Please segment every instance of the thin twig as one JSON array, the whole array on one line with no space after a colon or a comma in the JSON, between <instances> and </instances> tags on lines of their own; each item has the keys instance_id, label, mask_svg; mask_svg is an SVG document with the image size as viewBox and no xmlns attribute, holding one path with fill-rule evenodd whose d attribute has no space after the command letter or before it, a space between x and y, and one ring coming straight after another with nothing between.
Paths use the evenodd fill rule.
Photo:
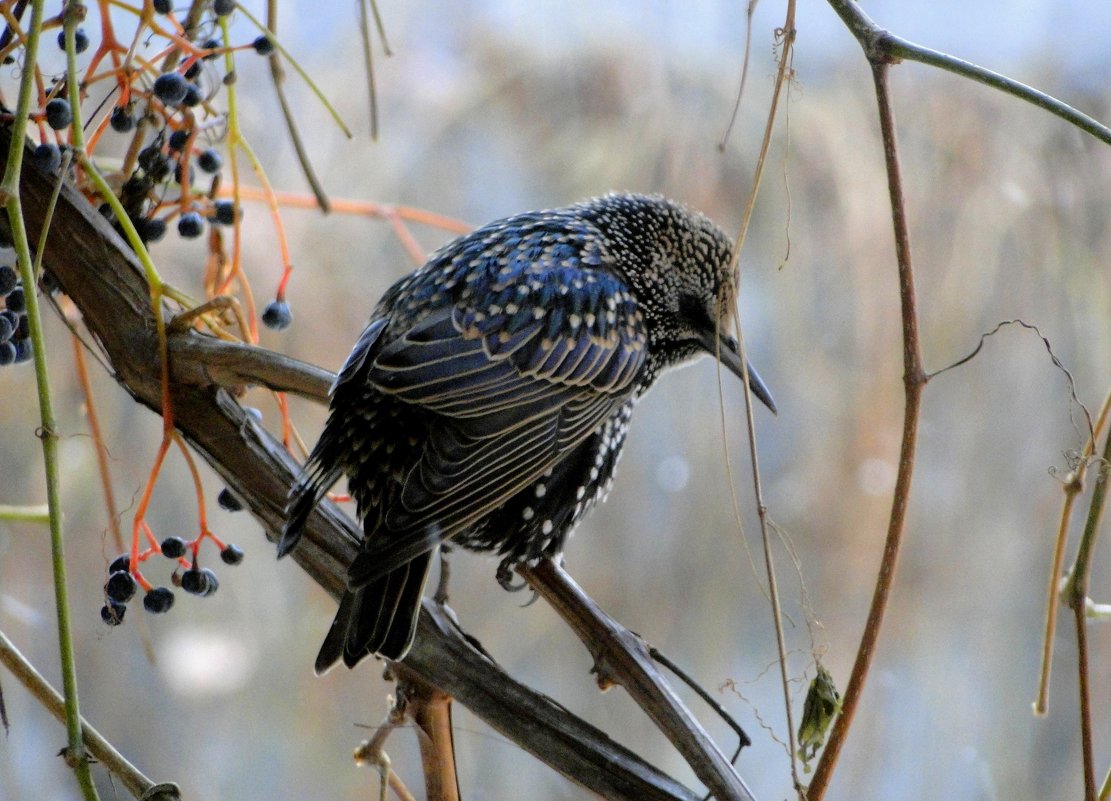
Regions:
<instances>
[{"instance_id":1,"label":"thin twig","mask_svg":"<svg viewBox=\"0 0 1111 801\"><path fill-rule=\"evenodd\" d=\"M791 700L787 651L766 507L764 503L756 439L754 413L748 374L748 364L742 326L738 316L734 316L734 329L737 340L745 387L745 403L750 461L753 473L753 487L761 533L769 598L774 625L785 714L788 732L790 769L793 786L802 798L803 788L798 772L796 739ZM754 209L776 119L778 106L782 91L789 78L795 35L795 0L788 0L784 25L777 33L781 47L777 74L761 147L750 191L735 244L733 255L732 287L736 293L740 290L740 256ZM738 506L734 494L734 510Z\"/></svg>"},{"instance_id":2,"label":"thin twig","mask_svg":"<svg viewBox=\"0 0 1111 801\"><path fill-rule=\"evenodd\" d=\"M1079 456L1075 467L1064 480L1062 488L1065 497L1062 506L1047 585L1047 594L1041 665L1037 696L1033 706L1034 713L1039 716L1047 715L1049 687L1054 647L1058 607L1060 599L1060 588L1068 530L1076 498L1083 490L1085 476L1093 454L1096 440L1103 432L1111 415L1111 391L1105 398L1094 424L1093 430Z\"/></svg>"},{"instance_id":3,"label":"thin twig","mask_svg":"<svg viewBox=\"0 0 1111 801\"><path fill-rule=\"evenodd\" d=\"M1094 426L1091 414L1087 407L1081 402L1077 394L1075 381L1070 371L1058 358L1048 337L1044 335L1038 326L1018 318L1001 321L990 330L981 335L978 343L970 353L947 366L928 374L928 380L965 364L978 355L984 346L986 339L993 336L1006 326L1017 325L1025 329L1034 331L1041 340L1055 367L1063 373L1068 383L1071 399L1084 413L1089 437L1094 437Z\"/></svg>"},{"instance_id":4,"label":"thin twig","mask_svg":"<svg viewBox=\"0 0 1111 801\"><path fill-rule=\"evenodd\" d=\"M1109 476L1111 472L1111 433L1105 439L1104 448L1085 524L1074 563L1069 573L1069 578L1063 593L1074 613L1077 632L1079 688L1079 703L1085 796L1086 801L1096 801L1096 790L1091 725L1090 688L1086 609L1092 557L1094 552L1107 493Z\"/></svg>"},{"instance_id":5,"label":"thin twig","mask_svg":"<svg viewBox=\"0 0 1111 801\"><path fill-rule=\"evenodd\" d=\"M289 63L305 82L326 110L343 133L349 139L354 138L352 133L338 112L317 85L300 64L284 47L272 31L256 17L242 4L238 4L237 8L249 21L270 38L277 52L284 56ZM226 21L226 17L221 17L222 28Z\"/></svg>"},{"instance_id":6,"label":"thin twig","mask_svg":"<svg viewBox=\"0 0 1111 801\"><path fill-rule=\"evenodd\" d=\"M734 731L738 738L737 746L730 759L730 764L734 766L743 749L753 743L745 731L723 707L697 682L668 657L651 645L648 650L650 656L670 671L693 691ZM707 793L702 801L709 801L712 793Z\"/></svg>"},{"instance_id":7,"label":"thin twig","mask_svg":"<svg viewBox=\"0 0 1111 801\"><path fill-rule=\"evenodd\" d=\"M157 784L141 772L121 754L94 728L83 717L80 721L83 741L91 755L121 781L128 791L137 798L164 801L181 798L175 784L167 783ZM47 711L61 722L65 722L65 704L62 697L22 654L4 633L0 630L0 661ZM157 787L163 795L155 796L152 792Z\"/></svg>"},{"instance_id":8,"label":"thin twig","mask_svg":"<svg viewBox=\"0 0 1111 801\"><path fill-rule=\"evenodd\" d=\"M331 211L330 201L312 165L305 147L294 115L284 90L285 73L281 63L281 54L276 50L268 58L272 81L289 135L303 173L321 210L326 213ZM268 0L267 11L267 21L271 32L277 32L277 0Z\"/></svg>"},{"instance_id":9,"label":"thin twig","mask_svg":"<svg viewBox=\"0 0 1111 801\"><path fill-rule=\"evenodd\" d=\"M930 65L997 89L1046 110L1106 143L1111 144L1111 129L1084 113L1045 93L986 68L941 52L909 42L878 26L854 0L827 0L861 45L869 62L906 60Z\"/></svg>"},{"instance_id":10,"label":"thin twig","mask_svg":"<svg viewBox=\"0 0 1111 801\"><path fill-rule=\"evenodd\" d=\"M910 240L898 155L896 131L887 78L889 65L884 61L872 65L883 142L898 266L903 338L905 409L899 465L884 549L869 612L849 681L844 692L841 713L835 722L807 793L808 801L820 801L824 795L860 699L875 650L896 568L904 529L914 467L922 391L928 379L922 365Z\"/></svg>"},{"instance_id":11,"label":"thin twig","mask_svg":"<svg viewBox=\"0 0 1111 801\"><path fill-rule=\"evenodd\" d=\"M745 41L739 87L726 129L718 143L719 150L724 151L736 122L747 82L748 70L750 61L753 15L758 0L749 0L746 13Z\"/></svg>"},{"instance_id":12,"label":"thin twig","mask_svg":"<svg viewBox=\"0 0 1111 801\"><path fill-rule=\"evenodd\" d=\"M378 107L372 48L369 26L369 16L367 6L370 0L358 0L360 25L359 26L367 84L371 140L377 141L378 135Z\"/></svg>"}]
</instances>

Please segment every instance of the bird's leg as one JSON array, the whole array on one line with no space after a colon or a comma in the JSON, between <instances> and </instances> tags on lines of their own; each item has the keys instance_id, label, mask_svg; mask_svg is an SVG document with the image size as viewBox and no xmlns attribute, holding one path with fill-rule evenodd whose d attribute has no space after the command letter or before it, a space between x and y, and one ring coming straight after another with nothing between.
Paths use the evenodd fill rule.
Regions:
<instances>
[{"instance_id":1,"label":"bird's leg","mask_svg":"<svg viewBox=\"0 0 1111 801\"><path fill-rule=\"evenodd\" d=\"M521 562L508 557L500 562L496 575L499 585L508 592L518 592L525 589L529 589L531 593L529 600L522 604L520 608L527 608L537 601L539 596L535 589L531 588L527 581L521 580L517 584L513 581L515 569Z\"/></svg>"},{"instance_id":2,"label":"bird's leg","mask_svg":"<svg viewBox=\"0 0 1111 801\"><path fill-rule=\"evenodd\" d=\"M511 557L507 557L499 563L496 574L496 578L500 586L505 590L509 592L518 592L528 587L528 583L522 580L518 582L514 583L514 574L518 561Z\"/></svg>"},{"instance_id":3,"label":"bird's leg","mask_svg":"<svg viewBox=\"0 0 1111 801\"><path fill-rule=\"evenodd\" d=\"M446 606L449 600L448 587L450 576L450 564L447 556L452 550L451 546L444 542L440 546L440 568L439 577L436 590L432 599L441 606Z\"/></svg>"}]
</instances>

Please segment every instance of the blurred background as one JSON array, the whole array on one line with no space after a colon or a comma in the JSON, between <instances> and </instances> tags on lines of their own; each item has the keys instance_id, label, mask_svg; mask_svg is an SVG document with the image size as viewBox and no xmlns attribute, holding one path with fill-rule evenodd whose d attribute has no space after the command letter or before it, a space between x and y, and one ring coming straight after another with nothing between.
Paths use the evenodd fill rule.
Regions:
<instances>
[{"instance_id":1,"label":"blurred background","mask_svg":"<svg viewBox=\"0 0 1111 801\"><path fill-rule=\"evenodd\" d=\"M280 36L358 133L348 142L297 78L287 81L313 160L331 196L413 205L477 224L523 210L561 205L616 189L661 193L694 206L735 232L750 183L774 72L772 29L782 23L782 3L763 3L756 14L748 90L725 152L717 149L737 92L744 37L744 2L641 3L624 0L560 3L380 1L394 56L376 59L381 138L371 143L354 5L283 0ZM989 340L978 357L927 386L904 555L870 681L828 798L944 799L1075 798L1081 795L1073 631L1061 623L1048 719L1032 717L1048 568L1068 453L1083 447L1086 422L1036 334L1011 326ZM795 72L742 261L741 315L751 358L776 395L779 417L755 410L766 502L797 560L777 546L797 716L816 652L843 688L859 640L886 529L902 419L900 322L889 211L869 70L855 43L823 2L800 2ZM62 440L67 547L83 713L149 777L180 782L188 799L376 798L376 774L353 766L351 750L386 714L390 689L374 662L314 678L311 665L335 606L291 561L278 562L255 522L214 508L220 482L204 473L215 533L247 551L243 566L220 568L221 592L204 601L181 594L171 614L152 618L136 607L119 629L99 622L105 566L114 557L66 328L51 316L48 329ZM1075 379L1077 396L1094 411L1111 382L1111 150L1031 106L919 65L892 70L928 370L964 357L997 322L1018 317L1038 326ZM580 528L566 552L569 572L608 612L670 656L719 698L753 738L737 767L760 800L792 796L770 610L732 514L724 449L730 451L749 549L760 562L739 388L707 361L665 377L639 407L613 494ZM986 64L1108 121L1111 6L1085 2L897 3L869 3L873 18L904 37ZM463 623L507 669L688 784L692 773L620 689L598 694L588 654L548 609L497 587L494 560L460 553L453 560L452 604ZM263 330L263 344L337 370L381 292L415 265L382 220L289 209L284 215L297 269L288 293L296 322L282 334ZM0 628L59 686L47 533L42 526L0 523ZM12 731L0 743L0 799L73 799L79 792L57 753L65 733L6 672L0 675ZM454 716L462 789L469 799L571 799L589 796L457 707ZM93 380L126 531L157 447L161 422L97 370ZM0 503L42 503L44 496L32 369L5 369L0 407ZM245 132L278 189L307 191L280 119L264 60L248 53L238 58ZM159 536L193 536L196 508L181 457L171 454L150 519ZM248 206L246 268L264 304L281 268L266 207ZM1105 626L1091 627L1096 763L1107 770L1111 646ZM168 281L199 293L204 245L169 237L153 251ZM398 731L386 746L395 768L419 797L422 787L414 736ZM294 416L310 443L322 424L323 409L295 401ZM1106 602L1111 569L1103 549L1093 571L1094 594ZM730 732L692 698L691 703L728 752ZM440 230L413 229L428 251L451 238ZM274 400L256 391L246 399L276 421ZM239 14L234 28L246 42L256 35ZM165 583L169 567L153 565L150 578ZM100 769L101 792L116 798Z\"/></svg>"}]
</instances>

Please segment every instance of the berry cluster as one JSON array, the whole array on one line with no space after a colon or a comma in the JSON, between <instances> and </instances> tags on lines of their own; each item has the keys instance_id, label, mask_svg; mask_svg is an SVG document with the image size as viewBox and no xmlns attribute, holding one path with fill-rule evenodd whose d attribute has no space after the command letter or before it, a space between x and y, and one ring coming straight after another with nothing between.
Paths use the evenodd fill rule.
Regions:
<instances>
[{"instance_id":1,"label":"berry cluster","mask_svg":"<svg viewBox=\"0 0 1111 801\"><path fill-rule=\"evenodd\" d=\"M148 550L134 554L128 553L120 554L108 567L108 578L104 586L105 603L100 612L102 620L111 627L123 623L128 601L133 599L139 590L143 590L143 607L149 612L157 614L169 611L175 603L174 591L168 587L151 585L138 569L139 564L158 553L177 563L170 582L187 593L203 598L213 595L219 587L219 581L213 569L200 567L198 557L200 546L204 539L209 538L220 548L220 560L231 566L241 564L245 553L235 544L223 543L207 530L191 542L178 537L167 537L159 543L152 542ZM225 488L218 498L219 505L229 511L237 511L243 508L241 503Z\"/></svg>"},{"instance_id":2,"label":"berry cluster","mask_svg":"<svg viewBox=\"0 0 1111 801\"><path fill-rule=\"evenodd\" d=\"M172 225L184 239L199 239L213 226L235 226L243 211L234 201L218 198L223 158L212 145L227 133L227 119L212 103L221 86L235 81L234 71L221 77L216 60L231 51L248 51L266 57L278 51L277 42L264 34L245 44L232 46L220 37L217 20L235 11L235 0L212 0L211 16L201 25L194 46L184 49L179 63L167 72L141 76L115 76L123 91L90 139L91 147L104 129L132 137L121 180L120 201L144 244L160 241ZM60 168L65 147L62 135L46 136L47 131L62 132L74 123L75 112L58 81L46 92L36 116L45 139L34 151L33 162L40 170L54 174ZM292 317L284 300L284 281L275 301L266 308L261 320L270 329L281 330L289 326ZM90 48L90 36L80 27L74 33L75 50L79 55ZM175 14L171 0L154 0L151 8L159 16ZM101 205L101 213L115 224L115 216L108 204ZM58 47L65 49L65 33L57 34ZM151 30L161 30L165 23L150 21ZM92 58L96 64L105 52L100 48ZM210 241L219 242L218 232L213 231Z\"/></svg>"},{"instance_id":3,"label":"berry cluster","mask_svg":"<svg viewBox=\"0 0 1111 801\"><path fill-rule=\"evenodd\" d=\"M1 265L0 270L0 296L3 300L4 307L0 314L0 366L29 361L33 353L29 337L29 322L26 312L26 302L25 289L15 269L8 265Z\"/></svg>"},{"instance_id":4,"label":"berry cluster","mask_svg":"<svg viewBox=\"0 0 1111 801\"><path fill-rule=\"evenodd\" d=\"M242 213L231 200L215 199L224 159L207 141L214 124L200 121L198 107L206 103L211 94L203 89L204 65L222 45L211 39L202 46L210 55L186 61L181 69L160 74L154 81L148 97L134 91L128 101L114 108L108 120L112 131L130 135L141 121L161 125L151 140L138 151L134 169L125 182L121 192L121 200L143 242L148 243L161 240L175 215L178 234L187 239L199 238L204 232L207 224L233 226ZM167 204L164 199L171 182L179 187L179 203ZM207 193L194 192L199 172L210 177Z\"/></svg>"}]
</instances>

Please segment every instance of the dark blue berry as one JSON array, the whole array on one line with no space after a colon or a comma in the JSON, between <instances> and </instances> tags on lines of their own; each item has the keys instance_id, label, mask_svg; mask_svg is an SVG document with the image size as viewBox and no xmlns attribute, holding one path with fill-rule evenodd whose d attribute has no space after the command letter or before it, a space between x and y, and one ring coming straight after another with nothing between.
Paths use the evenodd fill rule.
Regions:
<instances>
[{"instance_id":1,"label":"dark blue berry","mask_svg":"<svg viewBox=\"0 0 1111 801\"><path fill-rule=\"evenodd\" d=\"M135 127L135 120L127 108L121 107L116 107L112 112L110 118L110 125L114 131L122 133L130 132Z\"/></svg>"},{"instance_id":2,"label":"dark blue berry","mask_svg":"<svg viewBox=\"0 0 1111 801\"><path fill-rule=\"evenodd\" d=\"M25 340L14 341L8 344L13 344L16 350L14 363L22 363L31 360L33 354L33 350L29 340Z\"/></svg>"},{"instance_id":3,"label":"dark blue berry","mask_svg":"<svg viewBox=\"0 0 1111 801\"><path fill-rule=\"evenodd\" d=\"M181 575L181 588L188 593L195 595L204 595L208 592L209 581L206 572L194 567L187 570Z\"/></svg>"},{"instance_id":4,"label":"dark blue berry","mask_svg":"<svg viewBox=\"0 0 1111 801\"><path fill-rule=\"evenodd\" d=\"M244 552L237 546L233 544L228 544L220 553L221 560L226 564L231 565L238 565L244 560Z\"/></svg>"},{"instance_id":5,"label":"dark blue berry","mask_svg":"<svg viewBox=\"0 0 1111 801\"><path fill-rule=\"evenodd\" d=\"M218 152L212 148L208 148L200 153L197 159L197 164L201 170L207 173L216 173L222 168L222 159Z\"/></svg>"},{"instance_id":6,"label":"dark blue berry","mask_svg":"<svg viewBox=\"0 0 1111 801\"><path fill-rule=\"evenodd\" d=\"M61 164L61 152L57 145L51 144L39 144L33 152L32 159L36 167L41 171L49 173L53 173L57 171Z\"/></svg>"},{"instance_id":7,"label":"dark blue berry","mask_svg":"<svg viewBox=\"0 0 1111 801\"><path fill-rule=\"evenodd\" d=\"M164 154L158 146L152 145L140 151L137 160L139 165L155 183L160 182L169 175L172 165L170 158Z\"/></svg>"},{"instance_id":8,"label":"dark blue berry","mask_svg":"<svg viewBox=\"0 0 1111 801\"><path fill-rule=\"evenodd\" d=\"M11 324L6 317L0 317L0 343L7 343L12 337L15 332L15 328ZM14 357L14 348L13 350L13 359Z\"/></svg>"},{"instance_id":9,"label":"dark blue berry","mask_svg":"<svg viewBox=\"0 0 1111 801\"><path fill-rule=\"evenodd\" d=\"M13 342L19 342L28 339L30 335L29 317L24 314L18 316L18 322L12 337Z\"/></svg>"},{"instance_id":10,"label":"dark blue berry","mask_svg":"<svg viewBox=\"0 0 1111 801\"><path fill-rule=\"evenodd\" d=\"M214 39L209 39L202 44L202 49L210 51L218 49L222 47L221 41ZM203 60L211 60L217 58L219 54L211 53L203 56Z\"/></svg>"},{"instance_id":11,"label":"dark blue berry","mask_svg":"<svg viewBox=\"0 0 1111 801\"><path fill-rule=\"evenodd\" d=\"M17 353L17 349L14 343L9 342L0 342L0 366L7 366L15 362Z\"/></svg>"},{"instance_id":12,"label":"dark blue berry","mask_svg":"<svg viewBox=\"0 0 1111 801\"><path fill-rule=\"evenodd\" d=\"M202 575L205 577L206 587L201 597L208 597L216 593L219 587L219 582L217 577L212 570L206 568L201 570Z\"/></svg>"},{"instance_id":13,"label":"dark blue berry","mask_svg":"<svg viewBox=\"0 0 1111 801\"><path fill-rule=\"evenodd\" d=\"M190 132L186 130L178 130L172 132L168 138L167 142L171 151L179 152L183 150L189 138Z\"/></svg>"},{"instance_id":14,"label":"dark blue berry","mask_svg":"<svg viewBox=\"0 0 1111 801\"><path fill-rule=\"evenodd\" d=\"M265 326L273 330L281 331L287 328L292 322L292 316L290 308L286 302L276 300L269 303L262 314L262 321Z\"/></svg>"},{"instance_id":15,"label":"dark blue berry","mask_svg":"<svg viewBox=\"0 0 1111 801\"><path fill-rule=\"evenodd\" d=\"M125 603L135 595L137 585L133 576L126 570L122 570L111 573L104 587L105 596L119 603Z\"/></svg>"},{"instance_id":16,"label":"dark blue berry","mask_svg":"<svg viewBox=\"0 0 1111 801\"><path fill-rule=\"evenodd\" d=\"M130 565L130 553L124 553L114 559L110 565L109 564L108 573L111 574L120 571L129 571Z\"/></svg>"},{"instance_id":17,"label":"dark blue berry","mask_svg":"<svg viewBox=\"0 0 1111 801\"><path fill-rule=\"evenodd\" d=\"M218 16L225 16L231 13L235 8L236 4L235 0L214 0L213 5L213 11Z\"/></svg>"},{"instance_id":18,"label":"dark blue berry","mask_svg":"<svg viewBox=\"0 0 1111 801\"><path fill-rule=\"evenodd\" d=\"M78 28L75 32L74 38L75 40L75 53L83 53L89 46L89 38L82 28ZM65 34L64 30L58 34L57 40L59 48L65 49Z\"/></svg>"},{"instance_id":19,"label":"dark blue berry","mask_svg":"<svg viewBox=\"0 0 1111 801\"><path fill-rule=\"evenodd\" d=\"M168 558L175 559L182 557L186 552L186 544L184 540L178 537L166 537L160 544L161 553Z\"/></svg>"},{"instance_id":20,"label":"dark blue berry","mask_svg":"<svg viewBox=\"0 0 1111 801\"><path fill-rule=\"evenodd\" d=\"M185 98L190 85L180 73L170 72L159 75L153 86L155 96L166 105L175 106L181 103Z\"/></svg>"},{"instance_id":21,"label":"dark blue berry","mask_svg":"<svg viewBox=\"0 0 1111 801\"><path fill-rule=\"evenodd\" d=\"M185 238L194 238L199 237L203 233L204 227L203 219L199 213L195 212L187 212L181 216L178 222L178 231L181 236Z\"/></svg>"},{"instance_id":22,"label":"dark blue berry","mask_svg":"<svg viewBox=\"0 0 1111 801\"><path fill-rule=\"evenodd\" d=\"M197 78L201 71L202 67L202 62L199 60L195 60L185 71L184 76L186 79L192 82Z\"/></svg>"},{"instance_id":23,"label":"dark blue berry","mask_svg":"<svg viewBox=\"0 0 1111 801\"><path fill-rule=\"evenodd\" d=\"M168 611L173 606L174 600L173 592L169 588L163 587L157 587L147 592L144 597L143 602L144 608L151 613L163 613Z\"/></svg>"},{"instance_id":24,"label":"dark blue berry","mask_svg":"<svg viewBox=\"0 0 1111 801\"><path fill-rule=\"evenodd\" d=\"M195 83L188 83L186 93L181 102L181 104L187 107L194 107L200 104L203 98L200 88Z\"/></svg>"},{"instance_id":25,"label":"dark blue berry","mask_svg":"<svg viewBox=\"0 0 1111 801\"><path fill-rule=\"evenodd\" d=\"M13 267L8 265L0 266L0 296L7 296L17 285L19 280L19 276Z\"/></svg>"},{"instance_id":26,"label":"dark blue berry","mask_svg":"<svg viewBox=\"0 0 1111 801\"><path fill-rule=\"evenodd\" d=\"M153 7L156 12L160 14L169 14L172 10L172 0L153 0Z\"/></svg>"},{"instance_id":27,"label":"dark blue berry","mask_svg":"<svg viewBox=\"0 0 1111 801\"><path fill-rule=\"evenodd\" d=\"M62 98L55 98L47 103L45 109L46 121L50 127L56 130L60 130L69 126L73 119L72 111L69 102Z\"/></svg>"},{"instance_id":28,"label":"dark blue berry","mask_svg":"<svg viewBox=\"0 0 1111 801\"><path fill-rule=\"evenodd\" d=\"M175 167L174 173L175 181L180 185L187 185L182 179L183 175L182 164L179 162ZM188 185L192 184L195 178L195 170L192 165L189 166L188 181Z\"/></svg>"},{"instance_id":29,"label":"dark blue berry","mask_svg":"<svg viewBox=\"0 0 1111 801\"><path fill-rule=\"evenodd\" d=\"M122 623L126 610L126 606L113 600L109 599L106 604L102 607L100 613L102 621L109 626L117 626Z\"/></svg>"},{"instance_id":30,"label":"dark blue berry","mask_svg":"<svg viewBox=\"0 0 1111 801\"><path fill-rule=\"evenodd\" d=\"M233 225L237 217L236 207L233 201L223 200L219 200L214 202L212 219L219 224L226 225Z\"/></svg>"},{"instance_id":31,"label":"dark blue berry","mask_svg":"<svg viewBox=\"0 0 1111 801\"><path fill-rule=\"evenodd\" d=\"M5 301L7 310L17 313L22 312L26 309L26 297L22 286L18 286L10 291L7 295Z\"/></svg>"},{"instance_id":32,"label":"dark blue berry","mask_svg":"<svg viewBox=\"0 0 1111 801\"><path fill-rule=\"evenodd\" d=\"M242 504L229 489L225 487L219 494L217 500L218 505L223 509L230 512L235 512L243 510Z\"/></svg>"},{"instance_id":33,"label":"dark blue berry","mask_svg":"<svg viewBox=\"0 0 1111 801\"><path fill-rule=\"evenodd\" d=\"M167 227L165 220L154 218L138 218L132 221L141 240L145 243L158 241L165 235Z\"/></svg>"},{"instance_id":34,"label":"dark blue berry","mask_svg":"<svg viewBox=\"0 0 1111 801\"><path fill-rule=\"evenodd\" d=\"M267 56L273 53L275 49L274 42L267 36L263 35L258 37L252 42L252 46L259 55Z\"/></svg>"}]
</instances>

